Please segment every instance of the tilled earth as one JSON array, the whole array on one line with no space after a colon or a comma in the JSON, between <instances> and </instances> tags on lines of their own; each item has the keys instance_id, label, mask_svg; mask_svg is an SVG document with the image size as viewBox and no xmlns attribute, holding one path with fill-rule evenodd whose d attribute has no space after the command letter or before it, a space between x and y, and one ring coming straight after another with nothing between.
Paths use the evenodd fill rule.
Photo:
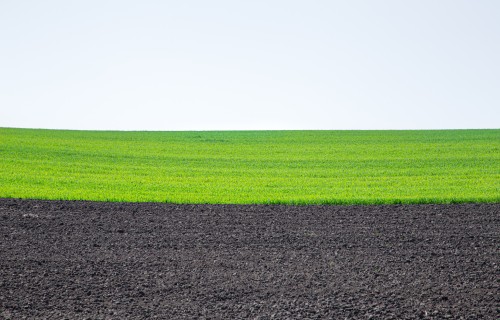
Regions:
<instances>
[{"instance_id":1,"label":"tilled earth","mask_svg":"<svg viewBox=\"0 0 500 320\"><path fill-rule=\"evenodd\" d=\"M359 206L186 205L13 200L3 199L0 203L0 319L190 319L194 318L229 319L417 319L421 318L482 319L499 319L500 204Z\"/></svg>"}]
</instances>

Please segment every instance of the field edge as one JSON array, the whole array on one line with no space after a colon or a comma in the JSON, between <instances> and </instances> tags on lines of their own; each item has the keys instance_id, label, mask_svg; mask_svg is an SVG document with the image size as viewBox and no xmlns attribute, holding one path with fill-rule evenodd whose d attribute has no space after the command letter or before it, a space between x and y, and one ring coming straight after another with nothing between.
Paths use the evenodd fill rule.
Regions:
<instances>
[{"instance_id":1,"label":"field edge","mask_svg":"<svg viewBox=\"0 0 500 320\"><path fill-rule=\"evenodd\" d=\"M500 196L495 198L474 198L452 199L421 198L413 199L380 199L376 201L364 200L349 200L335 199L320 201L304 201L300 200L290 201L285 201L275 200L259 202L214 202L201 202L167 201L157 201L152 199L138 200L114 199L94 199L70 197L35 197L23 198L17 197L1 196L0 201L5 200L21 200L34 201L38 200L45 201L69 201L103 203L138 203L164 204L181 205L273 205L296 206L353 206L360 205L364 206L381 205L440 205L463 204L500 204Z\"/></svg>"}]
</instances>

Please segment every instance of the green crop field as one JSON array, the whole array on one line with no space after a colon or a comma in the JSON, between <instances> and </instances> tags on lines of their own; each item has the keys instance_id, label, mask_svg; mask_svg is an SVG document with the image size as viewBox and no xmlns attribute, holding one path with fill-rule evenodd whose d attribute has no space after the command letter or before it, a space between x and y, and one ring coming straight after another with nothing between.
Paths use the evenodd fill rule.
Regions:
<instances>
[{"instance_id":1,"label":"green crop field","mask_svg":"<svg viewBox=\"0 0 500 320\"><path fill-rule=\"evenodd\" d=\"M232 131L210 132L140 132L74 131L0 128L0 198L14 198L183 203L288 204L366 204L423 203L500 202L500 130L383 131Z\"/></svg>"}]
</instances>

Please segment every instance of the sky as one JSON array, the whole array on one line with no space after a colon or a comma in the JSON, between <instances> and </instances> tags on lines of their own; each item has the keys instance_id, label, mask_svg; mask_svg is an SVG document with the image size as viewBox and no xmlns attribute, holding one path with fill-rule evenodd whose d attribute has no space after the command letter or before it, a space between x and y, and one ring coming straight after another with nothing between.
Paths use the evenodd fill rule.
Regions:
<instances>
[{"instance_id":1,"label":"sky","mask_svg":"<svg viewBox=\"0 0 500 320\"><path fill-rule=\"evenodd\" d=\"M291 130L308 129L331 130L358 129L437 129L500 128L500 0L346 0L304 1L285 0L227 1L161 0L139 1L117 0L54 1L2 0L0 4L0 127L102 130Z\"/></svg>"}]
</instances>

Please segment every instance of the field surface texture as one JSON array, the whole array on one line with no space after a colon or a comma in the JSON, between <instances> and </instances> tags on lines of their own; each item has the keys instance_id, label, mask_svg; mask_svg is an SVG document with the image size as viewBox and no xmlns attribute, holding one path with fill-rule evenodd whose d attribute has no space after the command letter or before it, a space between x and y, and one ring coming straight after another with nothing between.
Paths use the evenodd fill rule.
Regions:
<instances>
[{"instance_id":1,"label":"field surface texture","mask_svg":"<svg viewBox=\"0 0 500 320\"><path fill-rule=\"evenodd\" d=\"M500 204L341 206L217 205L176 205L172 204L39 201L5 199L0 203L0 319L11 319L254 319L499 319L499 265Z\"/></svg>"},{"instance_id":2,"label":"field surface texture","mask_svg":"<svg viewBox=\"0 0 500 320\"><path fill-rule=\"evenodd\" d=\"M500 130L392 131L263 131L207 132L114 132L68 131L0 128L0 198L16 198L142 202L246 204L367 204L424 203L500 202Z\"/></svg>"}]
</instances>

